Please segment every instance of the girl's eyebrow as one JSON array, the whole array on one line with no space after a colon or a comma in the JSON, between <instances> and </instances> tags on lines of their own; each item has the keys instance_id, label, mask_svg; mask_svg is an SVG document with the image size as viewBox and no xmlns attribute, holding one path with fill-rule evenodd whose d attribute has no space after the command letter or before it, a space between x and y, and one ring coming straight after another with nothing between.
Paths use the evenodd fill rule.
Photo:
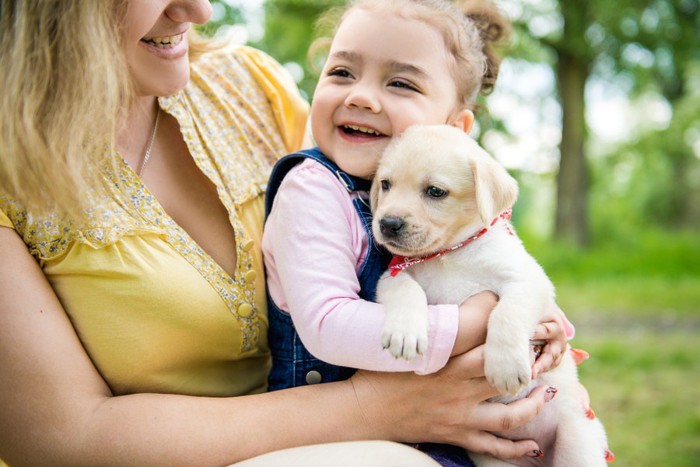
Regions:
<instances>
[{"instance_id":1,"label":"girl's eyebrow","mask_svg":"<svg viewBox=\"0 0 700 467\"><path fill-rule=\"evenodd\" d=\"M347 51L341 50L333 53L330 57L332 58L344 60L352 62L357 62L361 61L361 55L351 51Z\"/></svg>"},{"instance_id":2,"label":"girl's eyebrow","mask_svg":"<svg viewBox=\"0 0 700 467\"><path fill-rule=\"evenodd\" d=\"M406 73L418 76L420 78L427 78L429 75L424 69L415 65L409 63L391 60L386 63L386 68L394 72L399 72ZM330 57L334 59L344 60L349 62L358 63L363 61L362 55L352 51L341 50L333 53Z\"/></svg>"},{"instance_id":3,"label":"girl's eyebrow","mask_svg":"<svg viewBox=\"0 0 700 467\"><path fill-rule=\"evenodd\" d=\"M423 69L415 65L403 62L395 61L391 61L387 63L389 69L395 72L402 72L411 74L416 75L420 77L428 77L428 73Z\"/></svg>"}]
</instances>

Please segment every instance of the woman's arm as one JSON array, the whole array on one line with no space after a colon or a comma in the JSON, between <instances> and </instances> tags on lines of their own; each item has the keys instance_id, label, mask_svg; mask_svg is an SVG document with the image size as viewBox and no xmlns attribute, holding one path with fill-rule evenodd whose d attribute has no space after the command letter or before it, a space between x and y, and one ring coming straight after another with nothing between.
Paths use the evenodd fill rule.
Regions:
<instances>
[{"instance_id":1,"label":"woman's arm","mask_svg":"<svg viewBox=\"0 0 700 467\"><path fill-rule=\"evenodd\" d=\"M9 228L0 229L0 355L0 457L12 466L44 464L48 461L57 465L180 465L225 464L281 448L332 441L367 439L454 442L476 451L485 450L508 458L538 449L534 442L498 440L480 430L496 430L518 425L534 418L544 404L544 390L538 390L525 400L506 406L479 402L495 394L483 378L483 365L479 349L452 360L442 371L430 376L360 372L349 381L309 386L259 395L230 398L213 398L157 394L137 394L114 397L90 361L52 289L19 237Z\"/></svg>"},{"instance_id":2,"label":"woman's arm","mask_svg":"<svg viewBox=\"0 0 700 467\"><path fill-rule=\"evenodd\" d=\"M0 457L11 465L41 465L49 462L59 465L182 465L224 464L274 449L329 440L343 436L361 439L363 431L351 384L330 385L322 390L314 388L299 392L293 391L227 399L155 394L138 394L114 397L86 354L67 316L41 271L21 240L12 229L0 227L0 343ZM308 417L319 412L324 417Z\"/></svg>"}]
</instances>

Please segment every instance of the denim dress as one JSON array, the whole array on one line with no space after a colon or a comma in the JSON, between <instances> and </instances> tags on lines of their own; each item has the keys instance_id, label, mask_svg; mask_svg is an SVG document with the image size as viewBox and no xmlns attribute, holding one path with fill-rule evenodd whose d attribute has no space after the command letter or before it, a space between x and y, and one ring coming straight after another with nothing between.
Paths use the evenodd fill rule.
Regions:
<instances>
[{"instance_id":1,"label":"denim dress","mask_svg":"<svg viewBox=\"0 0 700 467\"><path fill-rule=\"evenodd\" d=\"M316 358L307 350L295 329L289 314L279 309L268 293L269 343L272 356L272 367L268 382L270 391L310 384L323 383L348 379L357 370L326 363ZM266 215L269 215L276 194L283 179L292 168L307 158L315 160L334 174L346 188L349 194L369 191L372 182L345 173L332 161L323 155L317 147L288 155L278 161L273 170L267 187L266 208ZM358 196L352 201L369 239L368 253L360 269L358 277L360 287L359 298L374 302L377 282L388 265L391 255L383 248L375 244L371 231L372 216L368 201Z\"/></svg>"}]
</instances>

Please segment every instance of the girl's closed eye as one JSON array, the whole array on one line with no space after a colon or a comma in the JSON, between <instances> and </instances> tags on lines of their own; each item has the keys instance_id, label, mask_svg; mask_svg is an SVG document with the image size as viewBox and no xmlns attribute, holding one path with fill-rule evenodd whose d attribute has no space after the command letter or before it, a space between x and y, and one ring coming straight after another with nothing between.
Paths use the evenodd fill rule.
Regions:
<instances>
[{"instance_id":1,"label":"girl's closed eye","mask_svg":"<svg viewBox=\"0 0 700 467\"><path fill-rule=\"evenodd\" d=\"M394 79L389 82L387 86L416 92L421 93L421 90L417 86L410 82L403 79Z\"/></svg>"}]
</instances>

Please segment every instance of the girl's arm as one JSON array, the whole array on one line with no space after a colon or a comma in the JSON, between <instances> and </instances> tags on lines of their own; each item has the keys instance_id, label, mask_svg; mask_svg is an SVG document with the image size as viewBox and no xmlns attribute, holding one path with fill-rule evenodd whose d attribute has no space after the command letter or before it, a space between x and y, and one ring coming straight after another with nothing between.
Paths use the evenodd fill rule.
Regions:
<instances>
[{"instance_id":1,"label":"girl's arm","mask_svg":"<svg viewBox=\"0 0 700 467\"><path fill-rule=\"evenodd\" d=\"M424 378L410 373L396 374L361 372L348 381L232 398L214 398L158 394L136 394L114 397L84 350L62 306L27 248L13 230L0 226L0 344L0 458L14 466L51 464L56 465L221 465L282 448L323 442L365 439L453 442L476 451L486 451L505 457L521 456L538 448L535 442L500 440L483 431L517 426L533 419L545 404L544 388L540 388L529 397L509 406L480 402L495 394L484 379L480 348L451 360L442 371Z\"/></svg>"},{"instance_id":2,"label":"girl's arm","mask_svg":"<svg viewBox=\"0 0 700 467\"><path fill-rule=\"evenodd\" d=\"M290 314L298 332L308 350L318 358L336 365L379 371L414 371L422 374L434 372L443 367L453 350L458 324L458 307L454 305L430 306L429 349L424 355L409 362L401 359L397 360L380 346L385 314L382 305L363 300L359 296L358 268L367 249L367 236L357 216L351 199L344 188L332 173L317 163L306 161L293 169L285 178L277 193L272 211L266 222L263 244L269 292L278 306Z\"/></svg>"}]
</instances>

